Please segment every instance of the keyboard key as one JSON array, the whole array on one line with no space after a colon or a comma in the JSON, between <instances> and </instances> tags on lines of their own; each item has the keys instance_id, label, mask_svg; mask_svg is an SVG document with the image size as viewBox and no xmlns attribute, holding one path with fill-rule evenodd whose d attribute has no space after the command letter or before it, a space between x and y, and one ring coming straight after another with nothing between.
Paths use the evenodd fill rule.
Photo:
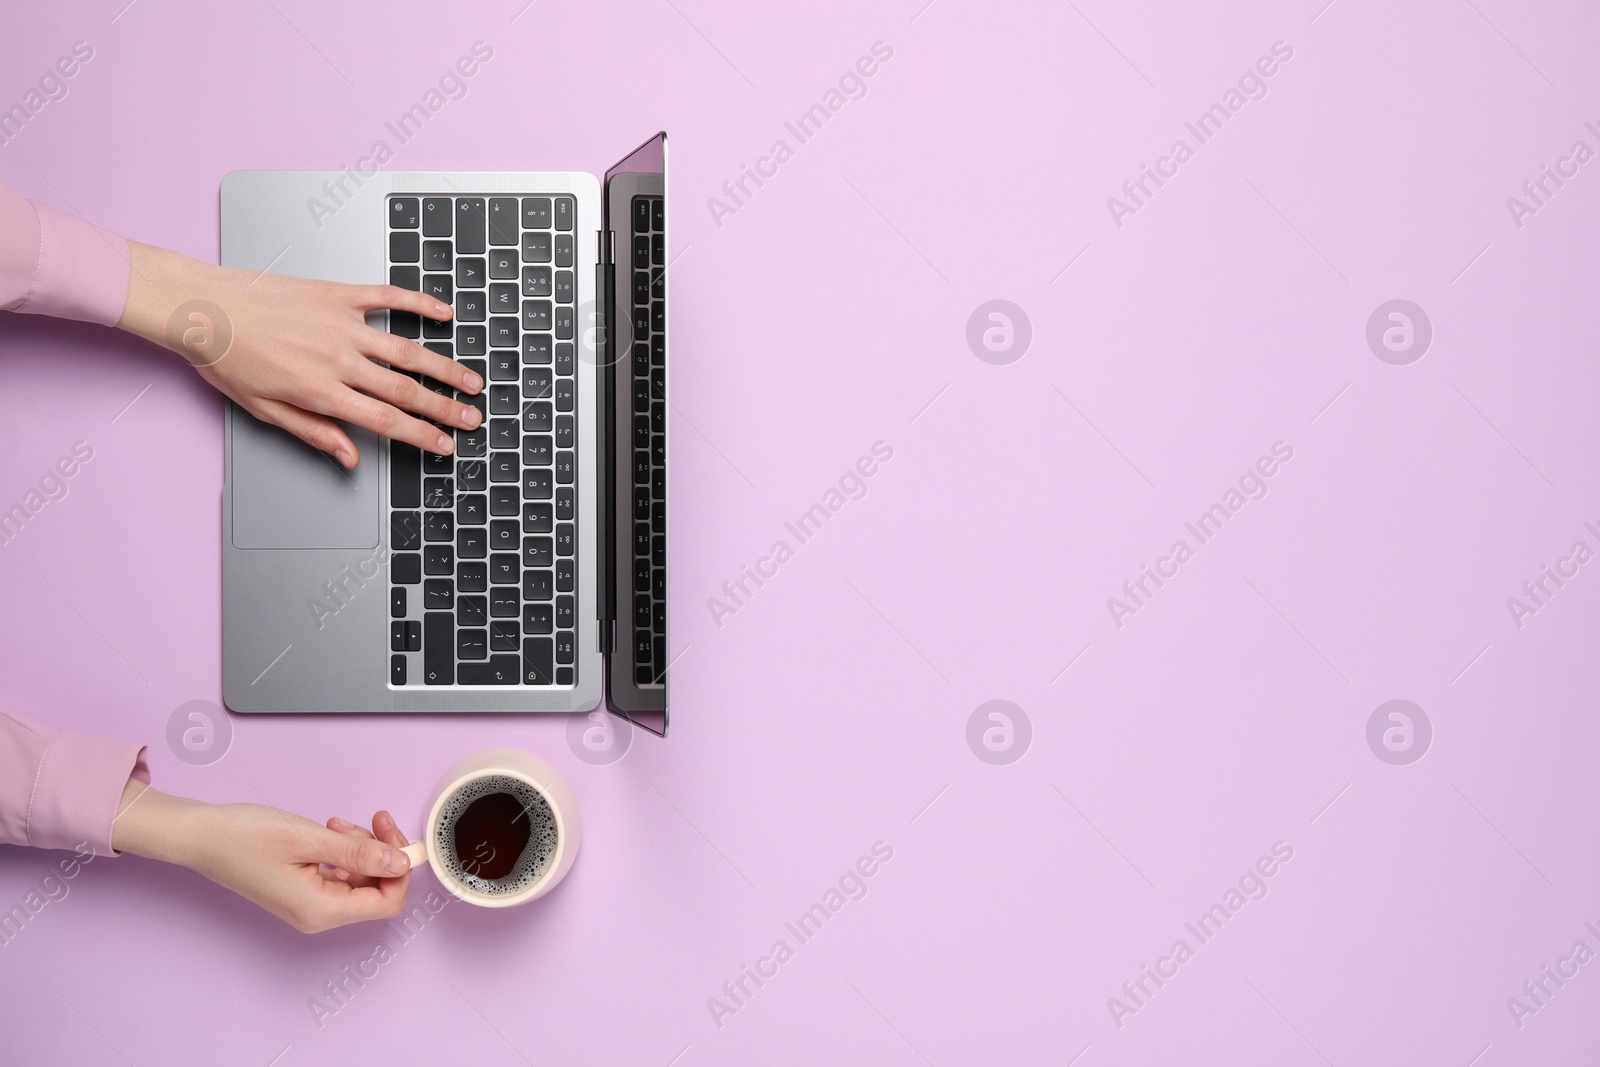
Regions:
<instances>
[{"instance_id":1,"label":"keyboard key","mask_svg":"<svg viewBox=\"0 0 1600 1067\"><path fill-rule=\"evenodd\" d=\"M519 512L521 503L519 494L515 485L496 485L490 491L490 515L497 517L516 516Z\"/></svg>"},{"instance_id":2,"label":"keyboard key","mask_svg":"<svg viewBox=\"0 0 1600 1067\"><path fill-rule=\"evenodd\" d=\"M574 345L569 341L556 346L555 372L559 375L571 375L575 372L574 355Z\"/></svg>"},{"instance_id":3,"label":"keyboard key","mask_svg":"<svg viewBox=\"0 0 1600 1067\"><path fill-rule=\"evenodd\" d=\"M561 666L556 669L557 686L570 686L574 684L575 678L575 672L573 667L569 666Z\"/></svg>"},{"instance_id":4,"label":"keyboard key","mask_svg":"<svg viewBox=\"0 0 1600 1067\"><path fill-rule=\"evenodd\" d=\"M487 267L485 259L476 257L463 257L456 260L454 272L454 281L457 289L483 289L487 284Z\"/></svg>"},{"instance_id":5,"label":"keyboard key","mask_svg":"<svg viewBox=\"0 0 1600 1067\"><path fill-rule=\"evenodd\" d=\"M497 348L516 348L519 339L518 320L512 317L494 317L489 320L488 327L488 341L491 346Z\"/></svg>"},{"instance_id":6,"label":"keyboard key","mask_svg":"<svg viewBox=\"0 0 1600 1067\"><path fill-rule=\"evenodd\" d=\"M466 527L458 531L456 548L462 559L484 559L487 555L487 537L486 530L482 527Z\"/></svg>"},{"instance_id":7,"label":"keyboard key","mask_svg":"<svg viewBox=\"0 0 1600 1067\"><path fill-rule=\"evenodd\" d=\"M499 552L506 551L516 551L520 537L520 525L516 520L508 519L496 519L491 521L489 534L491 550Z\"/></svg>"},{"instance_id":8,"label":"keyboard key","mask_svg":"<svg viewBox=\"0 0 1600 1067\"><path fill-rule=\"evenodd\" d=\"M653 641L648 631L644 631L635 634L634 656L637 663L650 663L652 657Z\"/></svg>"},{"instance_id":9,"label":"keyboard key","mask_svg":"<svg viewBox=\"0 0 1600 1067\"><path fill-rule=\"evenodd\" d=\"M454 297L454 288L453 279L450 274L428 274L423 278L421 291L425 294L447 304L453 303Z\"/></svg>"},{"instance_id":10,"label":"keyboard key","mask_svg":"<svg viewBox=\"0 0 1600 1067\"><path fill-rule=\"evenodd\" d=\"M490 618L517 618L520 614L521 606L519 590L516 586L495 586L490 593Z\"/></svg>"},{"instance_id":11,"label":"keyboard key","mask_svg":"<svg viewBox=\"0 0 1600 1067\"><path fill-rule=\"evenodd\" d=\"M389 239L389 259L391 263L413 264L419 262L421 257L421 238L417 232L391 232Z\"/></svg>"},{"instance_id":12,"label":"keyboard key","mask_svg":"<svg viewBox=\"0 0 1600 1067\"><path fill-rule=\"evenodd\" d=\"M525 685L553 685L553 640L548 637L530 637L524 639L522 654L522 678Z\"/></svg>"},{"instance_id":13,"label":"keyboard key","mask_svg":"<svg viewBox=\"0 0 1600 1067\"><path fill-rule=\"evenodd\" d=\"M650 239L646 236L635 236L633 240L633 251L632 268L637 269L647 269L650 265Z\"/></svg>"},{"instance_id":14,"label":"keyboard key","mask_svg":"<svg viewBox=\"0 0 1600 1067\"><path fill-rule=\"evenodd\" d=\"M458 197L455 202L455 246L458 254L481 254L486 251L486 224L484 199L476 197Z\"/></svg>"},{"instance_id":15,"label":"keyboard key","mask_svg":"<svg viewBox=\"0 0 1600 1067\"><path fill-rule=\"evenodd\" d=\"M489 310L492 315L516 315L519 310L519 288L514 282L491 282L489 289ZM504 347L515 347L517 342L514 336L512 342Z\"/></svg>"},{"instance_id":16,"label":"keyboard key","mask_svg":"<svg viewBox=\"0 0 1600 1067\"><path fill-rule=\"evenodd\" d=\"M465 627L474 627L487 626L487 597L480 595L464 595L457 598L456 617L459 625Z\"/></svg>"},{"instance_id":17,"label":"keyboard key","mask_svg":"<svg viewBox=\"0 0 1600 1067\"><path fill-rule=\"evenodd\" d=\"M476 430L468 431L457 431L457 455L464 459L483 459L487 450L487 429L480 425Z\"/></svg>"},{"instance_id":18,"label":"keyboard key","mask_svg":"<svg viewBox=\"0 0 1600 1067\"><path fill-rule=\"evenodd\" d=\"M520 230L518 201L514 198L497 198L488 200L488 242L492 246L516 245Z\"/></svg>"},{"instance_id":19,"label":"keyboard key","mask_svg":"<svg viewBox=\"0 0 1600 1067\"><path fill-rule=\"evenodd\" d=\"M463 629L457 631L456 657L459 661L486 660L489 654L487 629Z\"/></svg>"},{"instance_id":20,"label":"keyboard key","mask_svg":"<svg viewBox=\"0 0 1600 1067\"><path fill-rule=\"evenodd\" d=\"M573 448L575 444L575 424L573 415L563 414L556 421L555 443L558 448Z\"/></svg>"},{"instance_id":21,"label":"keyboard key","mask_svg":"<svg viewBox=\"0 0 1600 1067\"><path fill-rule=\"evenodd\" d=\"M422 269L431 272L448 272L453 269L454 255L450 241L429 240L422 243Z\"/></svg>"},{"instance_id":22,"label":"keyboard key","mask_svg":"<svg viewBox=\"0 0 1600 1067\"><path fill-rule=\"evenodd\" d=\"M575 657L575 635L570 631L563 631L555 635L555 650L557 663L564 664L569 664L573 662Z\"/></svg>"},{"instance_id":23,"label":"keyboard key","mask_svg":"<svg viewBox=\"0 0 1600 1067\"><path fill-rule=\"evenodd\" d=\"M430 545L425 547L423 554L423 573L429 575L449 575L453 573L455 560L453 548L448 545Z\"/></svg>"},{"instance_id":24,"label":"keyboard key","mask_svg":"<svg viewBox=\"0 0 1600 1067\"><path fill-rule=\"evenodd\" d=\"M634 561L634 589L636 593L649 593L651 578L651 566L649 560L644 558L639 558Z\"/></svg>"},{"instance_id":25,"label":"keyboard key","mask_svg":"<svg viewBox=\"0 0 1600 1067\"><path fill-rule=\"evenodd\" d=\"M398 686L406 685L407 669L407 656L397 654L391 657L391 669L390 684Z\"/></svg>"},{"instance_id":26,"label":"keyboard key","mask_svg":"<svg viewBox=\"0 0 1600 1067\"><path fill-rule=\"evenodd\" d=\"M455 520L462 526L482 526L488 523L487 498L482 494L464 494L456 501Z\"/></svg>"},{"instance_id":27,"label":"keyboard key","mask_svg":"<svg viewBox=\"0 0 1600 1067\"><path fill-rule=\"evenodd\" d=\"M664 568L657 567L652 570L652 577L651 594L657 601L664 601L666 597L665 583L666 579L666 572Z\"/></svg>"},{"instance_id":28,"label":"keyboard key","mask_svg":"<svg viewBox=\"0 0 1600 1067\"><path fill-rule=\"evenodd\" d=\"M488 269L490 281L513 281L519 277L519 256L515 248L499 248L491 250L488 256Z\"/></svg>"},{"instance_id":29,"label":"keyboard key","mask_svg":"<svg viewBox=\"0 0 1600 1067\"><path fill-rule=\"evenodd\" d=\"M575 627L575 597L568 595L563 595L556 598L555 607L555 620L558 627L564 629L569 629Z\"/></svg>"},{"instance_id":30,"label":"keyboard key","mask_svg":"<svg viewBox=\"0 0 1600 1067\"><path fill-rule=\"evenodd\" d=\"M555 335L558 340L572 339L575 334L575 325L574 309L569 306L557 306L554 311L554 329Z\"/></svg>"},{"instance_id":31,"label":"keyboard key","mask_svg":"<svg viewBox=\"0 0 1600 1067\"><path fill-rule=\"evenodd\" d=\"M554 198L554 207L555 229L559 231L570 231L574 229L575 215L575 201L570 197L563 196Z\"/></svg>"},{"instance_id":32,"label":"keyboard key","mask_svg":"<svg viewBox=\"0 0 1600 1067\"><path fill-rule=\"evenodd\" d=\"M550 602L555 595L553 572L549 570L530 570L522 573L522 594L525 602Z\"/></svg>"},{"instance_id":33,"label":"keyboard key","mask_svg":"<svg viewBox=\"0 0 1600 1067\"><path fill-rule=\"evenodd\" d=\"M428 578L424 584L424 610L449 610L454 606L455 590L451 578Z\"/></svg>"},{"instance_id":34,"label":"keyboard key","mask_svg":"<svg viewBox=\"0 0 1600 1067\"><path fill-rule=\"evenodd\" d=\"M575 511L575 501L574 490L570 487L561 487L556 492L556 519L563 521L573 520Z\"/></svg>"},{"instance_id":35,"label":"keyboard key","mask_svg":"<svg viewBox=\"0 0 1600 1067\"><path fill-rule=\"evenodd\" d=\"M467 325L456 328L456 345L458 356L465 357L483 357L487 351L487 336L486 327L479 325Z\"/></svg>"},{"instance_id":36,"label":"keyboard key","mask_svg":"<svg viewBox=\"0 0 1600 1067\"><path fill-rule=\"evenodd\" d=\"M550 199L546 197L524 197L521 202L523 228L533 230L548 230L551 226L552 209Z\"/></svg>"},{"instance_id":37,"label":"keyboard key","mask_svg":"<svg viewBox=\"0 0 1600 1067\"><path fill-rule=\"evenodd\" d=\"M453 540L455 535L454 516L450 511L430 511L425 513L423 521L423 532L425 540L431 542L445 542Z\"/></svg>"},{"instance_id":38,"label":"keyboard key","mask_svg":"<svg viewBox=\"0 0 1600 1067\"><path fill-rule=\"evenodd\" d=\"M569 270L557 271L555 278L554 293L557 303L572 303L575 298L575 277L573 272Z\"/></svg>"},{"instance_id":39,"label":"keyboard key","mask_svg":"<svg viewBox=\"0 0 1600 1067\"><path fill-rule=\"evenodd\" d=\"M652 199L653 229L658 232L665 232L665 217L664 213L665 203L664 197L657 197Z\"/></svg>"},{"instance_id":40,"label":"keyboard key","mask_svg":"<svg viewBox=\"0 0 1600 1067\"><path fill-rule=\"evenodd\" d=\"M514 418L491 418L489 422L489 443L491 448L497 450L517 448L521 438L519 421Z\"/></svg>"},{"instance_id":41,"label":"keyboard key","mask_svg":"<svg viewBox=\"0 0 1600 1067\"><path fill-rule=\"evenodd\" d=\"M650 556L653 566L663 569L666 565L666 535L653 535Z\"/></svg>"},{"instance_id":42,"label":"keyboard key","mask_svg":"<svg viewBox=\"0 0 1600 1067\"><path fill-rule=\"evenodd\" d=\"M519 413L521 402L519 392L515 386L492 385L489 391L489 413L495 415L515 415Z\"/></svg>"},{"instance_id":43,"label":"keyboard key","mask_svg":"<svg viewBox=\"0 0 1600 1067\"><path fill-rule=\"evenodd\" d=\"M528 266L523 268L521 282L521 295L525 297L551 297L553 290L551 268L542 266Z\"/></svg>"},{"instance_id":44,"label":"keyboard key","mask_svg":"<svg viewBox=\"0 0 1600 1067\"><path fill-rule=\"evenodd\" d=\"M534 365L545 366L551 364L551 348L552 340L549 334L530 333L523 336L522 352L523 356L522 361L524 365Z\"/></svg>"},{"instance_id":45,"label":"keyboard key","mask_svg":"<svg viewBox=\"0 0 1600 1067\"><path fill-rule=\"evenodd\" d=\"M555 401L557 410L565 412L574 411L574 403L575 385L571 378L562 378L556 383L555 392Z\"/></svg>"},{"instance_id":46,"label":"keyboard key","mask_svg":"<svg viewBox=\"0 0 1600 1067\"><path fill-rule=\"evenodd\" d=\"M460 492L481 492L485 490L485 484L487 465L484 461L477 459L464 459L457 465L458 483Z\"/></svg>"},{"instance_id":47,"label":"keyboard key","mask_svg":"<svg viewBox=\"0 0 1600 1067\"><path fill-rule=\"evenodd\" d=\"M523 403L521 409L523 433L548 433L552 428L554 417L553 405L547 401L528 401Z\"/></svg>"},{"instance_id":48,"label":"keyboard key","mask_svg":"<svg viewBox=\"0 0 1600 1067\"><path fill-rule=\"evenodd\" d=\"M455 322L460 323L471 323L484 322L488 316L487 295L484 291L469 290L458 292L454 303L455 311Z\"/></svg>"},{"instance_id":49,"label":"keyboard key","mask_svg":"<svg viewBox=\"0 0 1600 1067\"><path fill-rule=\"evenodd\" d=\"M404 651L413 652L421 651L422 645L422 622L413 620L404 622L405 644Z\"/></svg>"},{"instance_id":50,"label":"keyboard key","mask_svg":"<svg viewBox=\"0 0 1600 1067\"><path fill-rule=\"evenodd\" d=\"M422 335L424 339L447 340L453 339L454 324L449 321L441 321L425 318L422 321Z\"/></svg>"},{"instance_id":51,"label":"keyboard key","mask_svg":"<svg viewBox=\"0 0 1600 1067\"><path fill-rule=\"evenodd\" d=\"M660 266L665 264L665 235L658 234L651 237L651 259L652 265Z\"/></svg>"},{"instance_id":52,"label":"keyboard key","mask_svg":"<svg viewBox=\"0 0 1600 1067\"><path fill-rule=\"evenodd\" d=\"M521 487L524 500L550 500L553 495L553 471L546 468L523 468Z\"/></svg>"},{"instance_id":53,"label":"keyboard key","mask_svg":"<svg viewBox=\"0 0 1600 1067\"><path fill-rule=\"evenodd\" d=\"M424 479L423 502L426 507L434 509L448 509L453 507L455 502L455 482L453 478L441 476L435 476Z\"/></svg>"},{"instance_id":54,"label":"keyboard key","mask_svg":"<svg viewBox=\"0 0 1600 1067\"><path fill-rule=\"evenodd\" d=\"M525 300L522 306L522 329L529 331L548 331L552 329L552 304L547 300Z\"/></svg>"},{"instance_id":55,"label":"keyboard key","mask_svg":"<svg viewBox=\"0 0 1600 1067\"><path fill-rule=\"evenodd\" d=\"M488 584L487 565L482 562L463 562L458 565L456 581L458 589L463 593L474 593L486 591Z\"/></svg>"},{"instance_id":56,"label":"keyboard key","mask_svg":"<svg viewBox=\"0 0 1600 1067\"><path fill-rule=\"evenodd\" d=\"M389 225L395 229L416 229L418 225L419 202L417 198L403 197L390 198L389 205Z\"/></svg>"},{"instance_id":57,"label":"keyboard key","mask_svg":"<svg viewBox=\"0 0 1600 1067\"><path fill-rule=\"evenodd\" d=\"M557 454L555 465L555 471L557 484L568 485L573 483L575 476L575 460L573 451L562 451Z\"/></svg>"},{"instance_id":58,"label":"keyboard key","mask_svg":"<svg viewBox=\"0 0 1600 1067\"><path fill-rule=\"evenodd\" d=\"M552 506L547 503L528 503L523 506L522 521L524 534L552 534L554 527Z\"/></svg>"},{"instance_id":59,"label":"keyboard key","mask_svg":"<svg viewBox=\"0 0 1600 1067\"><path fill-rule=\"evenodd\" d=\"M401 551L413 550L422 546L422 519L420 513L413 511L395 511L390 514L390 545L392 550Z\"/></svg>"},{"instance_id":60,"label":"keyboard key","mask_svg":"<svg viewBox=\"0 0 1600 1067\"><path fill-rule=\"evenodd\" d=\"M651 621L652 601L648 594L637 594L635 598L635 627L640 628L649 628Z\"/></svg>"},{"instance_id":61,"label":"keyboard key","mask_svg":"<svg viewBox=\"0 0 1600 1067\"><path fill-rule=\"evenodd\" d=\"M516 352L492 351L488 355L488 378L492 381L515 381L519 374L519 360Z\"/></svg>"},{"instance_id":62,"label":"keyboard key","mask_svg":"<svg viewBox=\"0 0 1600 1067\"><path fill-rule=\"evenodd\" d=\"M424 615L423 626L424 630L423 653L424 681L430 685L444 685L453 684L455 675L454 620L448 612L430 612Z\"/></svg>"},{"instance_id":63,"label":"keyboard key","mask_svg":"<svg viewBox=\"0 0 1600 1067\"><path fill-rule=\"evenodd\" d=\"M548 536L528 536L523 538L522 557L523 566L527 568L543 568L552 566L554 561L553 538Z\"/></svg>"},{"instance_id":64,"label":"keyboard key","mask_svg":"<svg viewBox=\"0 0 1600 1067\"><path fill-rule=\"evenodd\" d=\"M524 631L529 634L551 634L554 630L554 611L553 606L547 603L531 603L524 606L522 623Z\"/></svg>"},{"instance_id":65,"label":"keyboard key","mask_svg":"<svg viewBox=\"0 0 1600 1067\"><path fill-rule=\"evenodd\" d=\"M416 553L396 553L390 556L390 578L393 583L401 585L415 585L421 581L421 556Z\"/></svg>"},{"instance_id":66,"label":"keyboard key","mask_svg":"<svg viewBox=\"0 0 1600 1067\"><path fill-rule=\"evenodd\" d=\"M419 267L408 265L396 265L390 267L389 280L391 285L403 289L415 292L421 290L421 272Z\"/></svg>"},{"instance_id":67,"label":"keyboard key","mask_svg":"<svg viewBox=\"0 0 1600 1067\"><path fill-rule=\"evenodd\" d=\"M524 233L522 237L521 250L521 258L526 263L548 263L552 261L553 253L552 239L550 233Z\"/></svg>"},{"instance_id":68,"label":"keyboard key","mask_svg":"<svg viewBox=\"0 0 1600 1067\"><path fill-rule=\"evenodd\" d=\"M492 556L490 562L490 572L493 583L497 585L517 585L521 581L522 573L519 554L514 553L497 553Z\"/></svg>"},{"instance_id":69,"label":"keyboard key","mask_svg":"<svg viewBox=\"0 0 1600 1067\"><path fill-rule=\"evenodd\" d=\"M567 557L572 556L575 551L575 540L574 523L561 523L556 530L555 539L556 549L558 556Z\"/></svg>"},{"instance_id":70,"label":"keyboard key","mask_svg":"<svg viewBox=\"0 0 1600 1067\"><path fill-rule=\"evenodd\" d=\"M522 372L522 394L524 398L529 400L550 398L552 389L552 376L549 369L540 367L525 367Z\"/></svg>"},{"instance_id":71,"label":"keyboard key","mask_svg":"<svg viewBox=\"0 0 1600 1067\"><path fill-rule=\"evenodd\" d=\"M495 652L516 652L520 647L522 629L517 620L492 620L490 627L490 649Z\"/></svg>"},{"instance_id":72,"label":"keyboard key","mask_svg":"<svg viewBox=\"0 0 1600 1067\"><path fill-rule=\"evenodd\" d=\"M398 442L390 442L390 507L404 509L420 507L421 453L416 447Z\"/></svg>"},{"instance_id":73,"label":"keyboard key","mask_svg":"<svg viewBox=\"0 0 1600 1067\"><path fill-rule=\"evenodd\" d=\"M403 652L405 648L405 623L402 619L391 622L391 652Z\"/></svg>"},{"instance_id":74,"label":"keyboard key","mask_svg":"<svg viewBox=\"0 0 1600 1067\"><path fill-rule=\"evenodd\" d=\"M423 199L423 234L428 237L450 237L452 232L452 204L448 197L431 197Z\"/></svg>"},{"instance_id":75,"label":"keyboard key","mask_svg":"<svg viewBox=\"0 0 1600 1067\"><path fill-rule=\"evenodd\" d=\"M391 310L388 314L389 320L389 332L394 335L410 339L418 339L422 333L422 320L420 316L411 312Z\"/></svg>"},{"instance_id":76,"label":"keyboard key","mask_svg":"<svg viewBox=\"0 0 1600 1067\"><path fill-rule=\"evenodd\" d=\"M636 233L648 233L651 228L651 208L649 198L640 196L633 200L633 228Z\"/></svg>"},{"instance_id":77,"label":"keyboard key","mask_svg":"<svg viewBox=\"0 0 1600 1067\"><path fill-rule=\"evenodd\" d=\"M574 267L575 255L574 237L570 234L558 234L555 239L555 264L559 267Z\"/></svg>"},{"instance_id":78,"label":"keyboard key","mask_svg":"<svg viewBox=\"0 0 1600 1067\"><path fill-rule=\"evenodd\" d=\"M556 587L558 592L572 592L575 587L575 562L571 559L562 559L557 561L556 568Z\"/></svg>"},{"instance_id":79,"label":"keyboard key","mask_svg":"<svg viewBox=\"0 0 1600 1067\"><path fill-rule=\"evenodd\" d=\"M390 589L391 600L390 611L392 618L403 619L407 613L407 590L402 586L397 586Z\"/></svg>"},{"instance_id":80,"label":"keyboard key","mask_svg":"<svg viewBox=\"0 0 1600 1067\"><path fill-rule=\"evenodd\" d=\"M516 685L522 665L515 654L510 655L493 655L485 662L461 663L459 671L459 685Z\"/></svg>"},{"instance_id":81,"label":"keyboard key","mask_svg":"<svg viewBox=\"0 0 1600 1067\"><path fill-rule=\"evenodd\" d=\"M520 465L517 454L513 452L496 452L491 454L489 462L489 475L491 483L516 483L520 475Z\"/></svg>"},{"instance_id":82,"label":"keyboard key","mask_svg":"<svg viewBox=\"0 0 1600 1067\"><path fill-rule=\"evenodd\" d=\"M554 460L553 438L547 434L532 434L522 437L522 463L524 467L549 467Z\"/></svg>"}]
</instances>

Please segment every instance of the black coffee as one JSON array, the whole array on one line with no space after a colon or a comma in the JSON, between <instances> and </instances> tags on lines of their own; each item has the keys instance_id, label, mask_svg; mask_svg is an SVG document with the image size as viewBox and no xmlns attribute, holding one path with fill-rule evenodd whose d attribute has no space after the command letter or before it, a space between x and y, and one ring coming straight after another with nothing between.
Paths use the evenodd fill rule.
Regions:
<instances>
[{"instance_id":1,"label":"black coffee","mask_svg":"<svg viewBox=\"0 0 1600 1067\"><path fill-rule=\"evenodd\" d=\"M492 792L474 799L461 814L454 827L453 846L458 864L467 872L487 881L495 881L512 874L531 838L531 822L522 802L510 793Z\"/></svg>"}]
</instances>

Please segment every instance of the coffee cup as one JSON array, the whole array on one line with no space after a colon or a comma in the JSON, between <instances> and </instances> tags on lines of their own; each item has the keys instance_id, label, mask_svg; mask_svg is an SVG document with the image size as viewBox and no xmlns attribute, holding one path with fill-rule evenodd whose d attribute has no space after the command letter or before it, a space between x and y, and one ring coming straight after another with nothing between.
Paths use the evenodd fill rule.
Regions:
<instances>
[{"instance_id":1,"label":"coffee cup","mask_svg":"<svg viewBox=\"0 0 1600 1067\"><path fill-rule=\"evenodd\" d=\"M563 879L575 861L581 840L581 822L575 797L566 780L546 760L518 750L496 748L461 759L441 776L432 791L427 819L420 839L403 848L415 869L427 863L441 883L458 899L481 906L495 908L523 904L547 893Z\"/></svg>"}]
</instances>

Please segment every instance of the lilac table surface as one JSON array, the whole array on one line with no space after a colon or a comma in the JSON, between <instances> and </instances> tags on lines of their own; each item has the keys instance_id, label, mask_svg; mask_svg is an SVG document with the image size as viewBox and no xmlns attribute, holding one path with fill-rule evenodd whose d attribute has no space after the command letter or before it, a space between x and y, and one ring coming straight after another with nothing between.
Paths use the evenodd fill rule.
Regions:
<instances>
[{"instance_id":1,"label":"lilac table surface","mask_svg":"<svg viewBox=\"0 0 1600 1067\"><path fill-rule=\"evenodd\" d=\"M9 317L0 327L0 509L11 507L79 440L94 456L0 553L0 701L53 725L148 741L155 782L170 792L359 819L388 806L413 830L443 765L484 746L521 746L555 761L580 795L588 834L572 877L542 902L504 915L451 906L407 932L372 924L308 938L192 874L131 858L90 863L0 949L0 1062L92 1064L553 1063L588 1064L1577 1064L1600 1046L1600 863L1595 858L1600 502L1595 466L1597 224L1600 220L1600 13L1591 5L1483 0L1006 4L945 0L779 7L721 2L401 4L107 0L9 12L0 50L0 106L17 102L81 40L94 54L0 151L0 174L26 192L140 240L216 257L218 183L230 169L350 167L385 139L395 169L603 169L658 127L671 131L674 729L665 743L553 717L237 718L220 761L187 763L165 739L177 708L219 698L220 401L173 359L102 329ZM476 40L494 52L403 145L385 125L421 101ZM0 907L26 900L63 854L0 854Z\"/></svg>"}]
</instances>

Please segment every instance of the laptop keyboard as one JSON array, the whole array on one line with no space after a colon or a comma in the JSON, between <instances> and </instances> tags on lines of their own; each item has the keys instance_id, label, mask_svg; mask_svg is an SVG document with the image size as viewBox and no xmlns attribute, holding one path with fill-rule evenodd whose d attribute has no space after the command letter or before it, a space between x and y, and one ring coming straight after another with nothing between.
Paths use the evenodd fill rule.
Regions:
<instances>
[{"instance_id":1,"label":"laptop keyboard","mask_svg":"<svg viewBox=\"0 0 1600 1067\"><path fill-rule=\"evenodd\" d=\"M419 378L427 387L479 408L485 419L474 432L440 427L456 440L456 454L443 458L394 441L390 447L391 686L573 686L577 645L576 532L575 199L569 196L491 197L487 196L391 196L388 201L388 261L391 284L432 295L454 308L454 320L439 324L408 313L390 312L390 332L412 339L478 373L487 384L479 396L460 394L433 379Z\"/></svg>"},{"instance_id":2,"label":"laptop keyboard","mask_svg":"<svg viewBox=\"0 0 1600 1067\"><path fill-rule=\"evenodd\" d=\"M636 196L632 204L632 277L634 425L633 448L633 542L634 652L636 685L661 685L668 665L666 634L666 480L665 289L665 238L664 197Z\"/></svg>"}]
</instances>

